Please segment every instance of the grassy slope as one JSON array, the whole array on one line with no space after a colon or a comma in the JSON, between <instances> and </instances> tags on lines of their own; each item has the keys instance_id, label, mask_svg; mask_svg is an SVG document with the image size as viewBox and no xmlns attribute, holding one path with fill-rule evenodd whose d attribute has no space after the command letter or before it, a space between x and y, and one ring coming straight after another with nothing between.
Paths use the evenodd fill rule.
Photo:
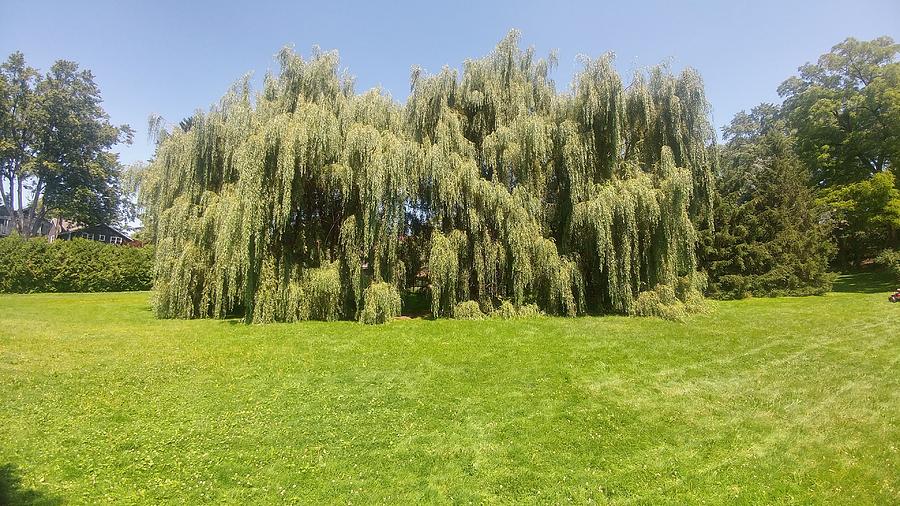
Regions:
<instances>
[{"instance_id":1,"label":"grassy slope","mask_svg":"<svg viewBox=\"0 0 900 506\"><path fill-rule=\"evenodd\" d=\"M898 503L900 493L900 309L859 279L845 279L841 287L858 292L799 299L760 299L718 303L711 314L692 317L685 323L615 317L500 322L400 321L376 328L347 322L249 326L228 321L155 321L149 313L146 293L0 296L0 500L57 502L256 502L337 500L341 502L477 501L748 502Z\"/></svg>"}]
</instances>

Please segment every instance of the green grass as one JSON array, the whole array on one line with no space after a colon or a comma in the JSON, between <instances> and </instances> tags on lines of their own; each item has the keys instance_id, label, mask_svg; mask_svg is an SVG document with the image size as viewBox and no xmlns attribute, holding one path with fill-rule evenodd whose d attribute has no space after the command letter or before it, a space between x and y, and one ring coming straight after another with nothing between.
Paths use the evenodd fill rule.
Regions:
<instances>
[{"instance_id":1,"label":"green grass","mask_svg":"<svg viewBox=\"0 0 900 506\"><path fill-rule=\"evenodd\" d=\"M900 305L890 305L876 278L846 277L836 286L847 291L821 297L760 299L715 303L710 314L693 316L683 323L620 317L473 322L406 320L372 328L349 322L249 326L231 321L156 321L148 309L148 293L76 294L0 296L0 503L151 503L414 502L811 503L899 503L900 494Z\"/></svg>"}]
</instances>

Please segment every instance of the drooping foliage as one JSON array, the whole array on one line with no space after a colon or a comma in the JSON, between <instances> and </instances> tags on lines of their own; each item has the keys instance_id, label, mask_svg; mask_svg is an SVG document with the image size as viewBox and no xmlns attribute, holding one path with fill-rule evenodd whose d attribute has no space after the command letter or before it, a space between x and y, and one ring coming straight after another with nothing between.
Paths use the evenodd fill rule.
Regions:
<instances>
[{"instance_id":1,"label":"drooping foliage","mask_svg":"<svg viewBox=\"0 0 900 506\"><path fill-rule=\"evenodd\" d=\"M403 134L403 112L391 99L376 91L354 96L349 78L339 76L337 54L316 52L308 62L286 49L280 54L281 74L267 77L262 92L253 98L246 81L239 84L211 111L194 115L189 128L167 133L142 184L149 226L157 245L156 287L158 296L157 313L165 317L219 317L241 311L248 320L259 322L354 317L369 281L398 282L403 279L403 265L397 256L397 239L404 231L404 206L416 177L418 150Z\"/></svg>"},{"instance_id":2,"label":"drooping foliage","mask_svg":"<svg viewBox=\"0 0 900 506\"><path fill-rule=\"evenodd\" d=\"M478 302L473 300L461 302L453 306L452 315L453 319L468 320L480 320L484 319L488 316L484 313L483 313Z\"/></svg>"},{"instance_id":3,"label":"drooping foliage","mask_svg":"<svg viewBox=\"0 0 900 506\"><path fill-rule=\"evenodd\" d=\"M401 297L399 292L395 286L384 282L374 283L364 291L364 300L363 307L358 319L361 323L372 324L384 323L394 317L400 316L401 310Z\"/></svg>"},{"instance_id":4,"label":"drooping foliage","mask_svg":"<svg viewBox=\"0 0 900 506\"><path fill-rule=\"evenodd\" d=\"M366 291L385 282L398 290L411 281L426 278L435 316L452 316L460 302L471 301L488 313L508 300L515 308L533 304L549 314L573 315L586 312L632 313L639 294L695 276L696 227L710 219L712 184L708 109L699 75L689 69L676 76L662 66L638 75L626 87L612 66L612 55L586 61L568 93L559 93L550 75L556 58L537 59L532 49L521 50L514 31L488 57L466 61L461 74L449 68L431 76L414 67L408 101L403 107L378 90L354 94L351 79L339 74L336 54L316 51L308 62L288 49L280 54L281 72L266 77L262 90L254 96L244 80L208 112L198 112L186 126L162 134L156 156L141 185L149 233L157 243L157 314L162 317L218 317L239 312L249 321L287 321L309 318L358 318L366 312Z\"/></svg>"}]
</instances>

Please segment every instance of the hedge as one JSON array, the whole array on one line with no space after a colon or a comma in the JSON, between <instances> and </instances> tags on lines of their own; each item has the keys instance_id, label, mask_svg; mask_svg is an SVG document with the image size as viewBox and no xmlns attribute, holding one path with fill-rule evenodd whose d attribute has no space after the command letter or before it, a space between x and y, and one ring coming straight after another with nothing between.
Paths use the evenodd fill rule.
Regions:
<instances>
[{"instance_id":1,"label":"hedge","mask_svg":"<svg viewBox=\"0 0 900 506\"><path fill-rule=\"evenodd\" d=\"M147 290L151 288L153 255L150 247L119 246L81 239L67 241L59 240L49 243L43 238L27 240L14 236L0 239L0 293L64 292L97 292Z\"/></svg>"}]
</instances>

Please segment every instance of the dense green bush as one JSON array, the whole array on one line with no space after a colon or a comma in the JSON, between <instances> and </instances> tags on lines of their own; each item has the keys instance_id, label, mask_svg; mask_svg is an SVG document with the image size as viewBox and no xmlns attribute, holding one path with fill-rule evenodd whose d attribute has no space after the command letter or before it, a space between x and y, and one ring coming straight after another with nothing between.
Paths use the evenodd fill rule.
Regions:
<instances>
[{"instance_id":1,"label":"dense green bush","mask_svg":"<svg viewBox=\"0 0 900 506\"><path fill-rule=\"evenodd\" d=\"M517 312L515 306L508 300L503 300L499 306L490 313L491 318L505 319L503 320L513 319L517 317Z\"/></svg>"},{"instance_id":2,"label":"dense green bush","mask_svg":"<svg viewBox=\"0 0 900 506\"><path fill-rule=\"evenodd\" d=\"M472 320L481 320L486 318L486 316L481 310L477 301L469 300L457 304L453 307L452 314L453 319Z\"/></svg>"},{"instance_id":3,"label":"dense green bush","mask_svg":"<svg viewBox=\"0 0 900 506\"><path fill-rule=\"evenodd\" d=\"M876 257L875 262L876 264L884 267L890 271L899 281L900 279L900 251L888 249L883 251Z\"/></svg>"},{"instance_id":4,"label":"dense green bush","mask_svg":"<svg viewBox=\"0 0 900 506\"><path fill-rule=\"evenodd\" d=\"M80 239L49 243L43 238L27 240L15 236L0 239L0 292L9 293L53 292L94 292L148 290L151 285L152 263L152 252L150 248L141 248L118 246Z\"/></svg>"},{"instance_id":5,"label":"dense green bush","mask_svg":"<svg viewBox=\"0 0 900 506\"><path fill-rule=\"evenodd\" d=\"M545 314L537 305L533 304L526 304L517 308L517 312L516 314L517 318L532 318L536 317L545 316Z\"/></svg>"},{"instance_id":6,"label":"dense green bush","mask_svg":"<svg viewBox=\"0 0 900 506\"><path fill-rule=\"evenodd\" d=\"M308 317L301 319L312 319L328 321L338 320L341 316L341 284L338 266L336 262L322 264L324 265L319 268L308 269L303 277L302 290L308 298Z\"/></svg>"},{"instance_id":7,"label":"dense green bush","mask_svg":"<svg viewBox=\"0 0 900 506\"><path fill-rule=\"evenodd\" d=\"M544 313L534 304L525 304L517 308L508 300L503 300L499 306L490 313L490 317L493 318L505 320L543 316Z\"/></svg>"},{"instance_id":8,"label":"dense green bush","mask_svg":"<svg viewBox=\"0 0 900 506\"><path fill-rule=\"evenodd\" d=\"M641 292L636 300L632 316L653 316L670 320L681 320L689 314L704 312L708 307L702 293L707 289L708 279L705 275L699 273L695 275L680 277L672 284L659 284L652 290Z\"/></svg>"},{"instance_id":9,"label":"dense green bush","mask_svg":"<svg viewBox=\"0 0 900 506\"><path fill-rule=\"evenodd\" d=\"M658 285L655 289L646 291L640 293L635 303L633 314L637 316L652 316L672 320L679 320L688 314L683 304L675 296L675 292L670 285Z\"/></svg>"},{"instance_id":10,"label":"dense green bush","mask_svg":"<svg viewBox=\"0 0 900 506\"><path fill-rule=\"evenodd\" d=\"M364 292L364 299L363 308L359 316L359 321L366 324L381 324L401 314L401 299L400 294L396 287L392 284L384 282L380 282L371 284Z\"/></svg>"}]
</instances>

